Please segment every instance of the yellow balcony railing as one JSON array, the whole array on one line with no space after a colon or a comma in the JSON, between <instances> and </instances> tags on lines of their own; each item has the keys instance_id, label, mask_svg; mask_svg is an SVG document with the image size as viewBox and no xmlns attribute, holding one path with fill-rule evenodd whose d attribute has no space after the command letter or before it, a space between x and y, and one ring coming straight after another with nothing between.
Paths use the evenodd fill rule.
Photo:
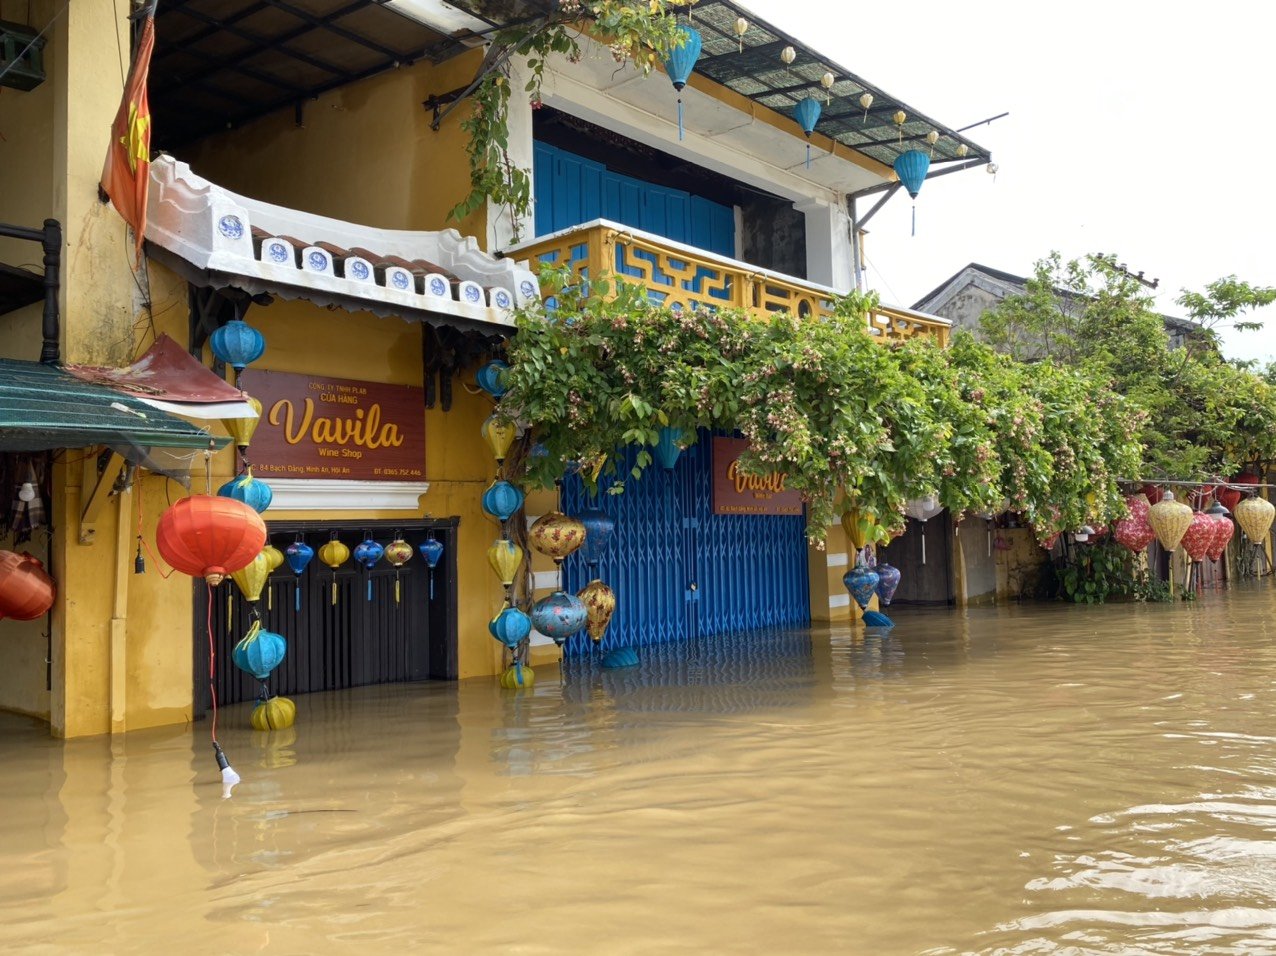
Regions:
<instances>
[{"instance_id":1,"label":"yellow balcony railing","mask_svg":"<svg viewBox=\"0 0 1276 956\"><path fill-rule=\"evenodd\" d=\"M546 264L557 266L569 264L573 272L585 279L608 275L643 285L654 303L686 308L736 308L762 315L783 311L802 317L820 318L831 314L834 290L796 278L777 274L603 219L528 242L506 252L507 256L528 261L533 271ZM868 331L882 341L902 341L917 336L933 336L942 346L947 344L949 323L943 319L903 309L881 306L868 316Z\"/></svg>"}]
</instances>

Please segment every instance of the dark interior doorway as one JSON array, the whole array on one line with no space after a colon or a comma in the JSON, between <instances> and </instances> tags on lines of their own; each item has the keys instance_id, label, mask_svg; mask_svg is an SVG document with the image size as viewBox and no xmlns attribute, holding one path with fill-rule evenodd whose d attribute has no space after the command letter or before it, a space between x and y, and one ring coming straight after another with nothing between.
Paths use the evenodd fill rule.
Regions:
<instances>
[{"instance_id":1,"label":"dark interior doorway","mask_svg":"<svg viewBox=\"0 0 1276 956\"><path fill-rule=\"evenodd\" d=\"M437 520L350 522L271 522L269 541L282 551L300 537L317 553L300 578L285 564L274 572L258 604L264 628L283 635L288 653L267 681L271 693L289 695L375 684L437 679L452 680L457 678L456 518ZM250 605L229 580L213 590L210 609L207 588L201 581L196 586L194 640L195 716L202 717L211 703L208 675L210 618L215 658L214 684L219 705L258 698L261 683L232 664L232 650L251 625ZM334 572L317 557L334 532L352 552L368 532L384 547L398 531L413 548L413 557L397 569L383 559L369 571L350 559ZM417 548L431 534L444 545L443 555L431 573Z\"/></svg>"}]
</instances>

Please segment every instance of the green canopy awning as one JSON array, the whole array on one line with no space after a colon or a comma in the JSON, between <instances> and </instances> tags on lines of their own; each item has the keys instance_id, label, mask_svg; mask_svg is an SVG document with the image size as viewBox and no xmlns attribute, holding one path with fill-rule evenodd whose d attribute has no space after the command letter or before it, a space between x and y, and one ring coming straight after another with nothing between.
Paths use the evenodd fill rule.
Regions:
<instances>
[{"instance_id":1,"label":"green canopy awning","mask_svg":"<svg viewBox=\"0 0 1276 956\"><path fill-rule=\"evenodd\" d=\"M151 448L203 449L224 447L230 439L211 436L200 428L176 416L153 407L125 393L79 380L55 366L0 358L0 451L28 452L99 445L121 446L142 453Z\"/></svg>"}]
</instances>

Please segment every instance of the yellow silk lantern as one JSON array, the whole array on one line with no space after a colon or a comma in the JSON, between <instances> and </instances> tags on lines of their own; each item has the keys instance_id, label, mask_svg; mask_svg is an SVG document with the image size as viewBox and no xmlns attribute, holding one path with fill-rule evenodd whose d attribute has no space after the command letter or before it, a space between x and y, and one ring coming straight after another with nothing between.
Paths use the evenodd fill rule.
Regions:
<instances>
[{"instance_id":1,"label":"yellow silk lantern","mask_svg":"<svg viewBox=\"0 0 1276 956\"><path fill-rule=\"evenodd\" d=\"M236 445L241 450L248 447L251 439L259 423L263 406L259 400L253 397L245 395L244 399L253 409L257 413L254 417L246 418L222 419L224 426Z\"/></svg>"},{"instance_id":2,"label":"yellow silk lantern","mask_svg":"<svg viewBox=\"0 0 1276 956\"><path fill-rule=\"evenodd\" d=\"M271 570L268 556L263 551L257 554L253 560L243 568L232 573L231 577L247 601L254 602L259 600L263 589L267 581Z\"/></svg>"},{"instance_id":3,"label":"yellow silk lantern","mask_svg":"<svg viewBox=\"0 0 1276 956\"><path fill-rule=\"evenodd\" d=\"M861 550L871 541L875 539L875 519L873 515L856 508L852 508L842 515L841 523L849 542L856 552Z\"/></svg>"},{"instance_id":4,"label":"yellow silk lantern","mask_svg":"<svg viewBox=\"0 0 1276 956\"><path fill-rule=\"evenodd\" d=\"M516 436L516 427L510 420L500 418L496 415L491 415L482 423L481 433L498 463L503 461Z\"/></svg>"},{"instance_id":5,"label":"yellow silk lantern","mask_svg":"<svg viewBox=\"0 0 1276 956\"><path fill-rule=\"evenodd\" d=\"M331 539L319 549L318 556L323 563L332 569L333 575L331 590L331 602L334 606L337 602L337 583L336 570L350 558L350 550L334 534Z\"/></svg>"},{"instance_id":6,"label":"yellow silk lantern","mask_svg":"<svg viewBox=\"0 0 1276 956\"><path fill-rule=\"evenodd\" d=\"M593 579L577 595L585 606L587 618L586 629L589 636L596 643L601 641L603 637L616 608L616 598L613 590L599 579Z\"/></svg>"},{"instance_id":7,"label":"yellow silk lantern","mask_svg":"<svg viewBox=\"0 0 1276 956\"><path fill-rule=\"evenodd\" d=\"M1173 552L1178 546L1191 522L1193 513L1189 506L1174 499L1173 493L1167 491L1161 500L1151 507L1148 514L1148 521L1162 546L1168 552Z\"/></svg>"},{"instance_id":8,"label":"yellow silk lantern","mask_svg":"<svg viewBox=\"0 0 1276 956\"><path fill-rule=\"evenodd\" d=\"M1258 497L1248 497L1239 502L1233 510L1237 522L1246 536L1251 542L1258 543L1262 542L1270 530L1276 515L1276 507L1266 500Z\"/></svg>"},{"instance_id":9,"label":"yellow silk lantern","mask_svg":"<svg viewBox=\"0 0 1276 956\"><path fill-rule=\"evenodd\" d=\"M250 720L254 729L265 731L282 729L290 727L294 724L296 712L296 705L290 698L275 696L256 705L251 713Z\"/></svg>"},{"instance_id":10,"label":"yellow silk lantern","mask_svg":"<svg viewBox=\"0 0 1276 956\"><path fill-rule=\"evenodd\" d=\"M502 584L508 587L512 585L524 557L524 552L522 548L508 539L497 539L486 552L490 564Z\"/></svg>"},{"instance_id":11,"label":"yellow silk lantern","mask_svg":"<svg viewBox=\"0 0 1276 956\"><path fill-rule=\"evenodd\" d=\"M516 662L504 671L499 678L501 688L510 689L529 688L533 686L535 676L532 668Z\"/></svg>"}]
</instances>

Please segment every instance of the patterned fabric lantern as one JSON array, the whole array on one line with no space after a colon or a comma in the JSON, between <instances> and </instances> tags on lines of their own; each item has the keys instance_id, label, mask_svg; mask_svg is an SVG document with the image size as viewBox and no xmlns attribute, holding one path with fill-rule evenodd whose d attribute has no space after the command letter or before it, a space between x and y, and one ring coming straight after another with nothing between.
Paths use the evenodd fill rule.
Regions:
<instances>
[{"instance_id":1,"label":"patterned fabric lantern","mask_svg":"<svg viewBox=\"0 0 1276 956\"><path fill-rule=\"evenodd\" d=\"M336 605L338 596L337 569L347 561L351 556L349 548L338 539L337 532L331 532L330 540L319 549L318 555L321 561L332 570L331 597L331 604Z\"/></svg>"},{"instance_id":2,"label":"patterned fabric lantern","mask_svg":"<svg viewBox=\"0 0 1276 956\"><path fill-rule=\"evenodd\" d=\"M283 729L293 726L296 714L296 707L294 702L288 698L276 696L258 703L251 713L250 720L254 729L261 731L267 731Z\"/></svg>"},{"instance_id":3,"label":"patterned fabric lantern","mask_svg":"<svg viewBox=\"0 0 1276 956\"><path fill-rule=\"evenodd\" d=\"M600 562L615 531L615 520L600 508L589 508L582 511L577 517L585 530L585 541L581 548L582 555L589 566L594 567Z\"/></svg>"},{"instance_id":4,"label":"patterned fabric lantern","mask_svg":"<svg viewBox=\"0 0 1276 956\"><path fill-rule=\"evenodd\" d=\"M857 551L861 550L869 543L875 524L875 516L867 512L863 512L858 508L853 508L843 514L841 518L841 524L846 534L849 543Z\"/></svg>"},{"instance_id":5,"label":"patterned fabric lantern","mask_svg":"<svg viewBox=\"0 0 1276 956\"><path fill-rule=\"evenodd\" d=\"M489 623L489 631L495 639L510 649L516 648L530 633L532 625L531 619L520 609L506 605Z\"/></svg>"},{"instance_id":6,"label":"patterned fabric lantern","mask_svg":"<svg viewBox=\"0 0 1276 956\"><path fill-rule=\"evenodd\" d=\"M876 589L876 593L883 606L889 606L900 582L901 572L895 567L887 563L879 563L875 569L879 579Z\"/></svg>"},{"instance_id":7,"label":"patterned fabric lantern","mask_svg":"<svg viewBox=\"0 0 1276 956\"><path fill-rule=\"evenodd\" d=\"M1133 553L1141 552L1148 547L1155 538L1155 533L1148 521L1150 506L1148 499L1142 493L1126 497L1125 502L1130 514L1116 522L1114 533L1115 540Z\"/></svg>"},{"instance_id":8,"label":"patterned fabric lantern","mask_svg":"<svg viewBox=\"0 0 1276 956\"><path fill-rule=\"evenodd\" d=\"M1224 513L1210 515L1214 522L1214 535L1207 556L1212 561L1219 561L1234 536L1235 526L1230 516Z\"/></svg>"},{"instance_id":9,"label":"patterned fabric lantern","mask_svg":"<svg viewBox=\"0 0 1276 956\"><path fill-rule=\"evenodd\" d=\"M1237 522L1247 538L1255 544L1262 542L1268 533L1276 516L1276 507L1264 499L1257 497L1248 497L1239 502L1233 512Z\"/></svg>"},{"instance_id":10,"label":"patterned fabric lantern","mask_svg":"<svg viewBox=\"0 0 1276 956\"><path fill-rule=\"evenodd\" d=\"M930 163L930 157L926 151L912 149L903 153L896 158L893 165L899 179L914 201L912 224L912 232L915 236L915 201L926 177Z\"/></svg>"},{"instance_id":11,"label":"patterned fabric lantern","mask_svg":"<svg viewBox=\"0 0 1276 956\"><path fill-rule=\"evenodd\" d=\"M520 546L507 539L497 539L489 548L487 552L489 563L500 581L507 588L512 586L524 556L524 551Z\"/></svg>"},{"instance_id":12,"label":"patterned fabric lantern","mask_svg":"<svg viewBox=\"0 0 1276 956\"><path fill-rule=\"evenodd\" d=\"M1149 509L1148 521L1162 547L1168 552L1172 552L1177 548L1192 520L1193 512L1187 505L1176 501L1172 492L1166 491L1161 500Z\"/></svg>"},{"instance_id":13,"label":"patterned fabric lantern","mask_svg":"<svg viewBox=\"0 0 1276 956\"><path fill-rule=\"evenodd\" d=\"M808 96L798 102L794 110L794 114L808 141L806 148L806 166L809 170L811 163L811 148L809 140L817 124L822 111L822 104L814 97Z\"/></svg>"},{"instance_id":14,"label":"patterned fabric lantern","mask_svg":"<svg viewBox=\"0 0 1276 956\"><path fill-rule=\"evenodd\" d=\"M245 472L224 484L218 490L218 495L243 502L251 507L259 514L264 512L269 508L274 494L267 483L253 478L251 466Z\"/></svg>"},{"instance_id":15,"label":"patterned fabric lantern","mask_svg":"<svg viewBox=\"0 0 1276 956\"><path fill-rule=\"evenodd\" d=\"M396 536L394 540L385 546L384 553L385 558L395 569L395 597L396 605L401 604L401 586L399 569L412 558L414 551L410 544L403 539L400 533L396 532Z\"/></svg>"},{"instance_id":16,"label":"patterned fabric lantern","mask_svg":"<svg viewBox=\"0 0 1276 956\"><path fill-rule=\"evenodd\" d=\"M209 340L214 355L221 361L232 366L236 373L236 379L246 366L259 359L265 351L265 340L260 332L238 318L229 321L213 332Z\"/></svg>"},{"instance_id":17,"label":"patterned fabric lantern","mask_svg":"<svg viewBox=\"0 0 1276 956\"><path fill-rule=\"evenodd\" d=\"M501 419L496 414L485 419L481 427L481 434L499 465L503 462L516 436L516 429L514 423L506 419Z\"/></svg>"},{"instance_id":18,"label":"patterned fabric lantern","mask_svg":"<svg viewBox=\"0 0 1276 956\"><path fill-rule=\"evenodd\" d=\"M524 500L524 493L518 488L509 482L502 480L497 480L486 489L482 497L482 507L485 513L503 522L507 520L522 507Z\"/></svg>"},{"instance_id":19,"label":"patterned fabric lantern","mask_svg":"<svg viewBox=\"0 0 1276 956\"><path fill-rule=\"evenodd\" d=\"M43 569L42 562L30 554L0 550L0 620L7 618L20 621L29 621L40 617L50 609L56 597L56 587L54 581Z\"/></svg>"},{"instance_id":20,"label":"patterned fabric lantern","mask_svg":"<svg viewBox=\"0 0 1276 956\"><path fill-rule=\"evenodd\" d=\"M271 572L269 557L264 549L254 559L242 568L232 573L231 577L246 600L251 603L258 602Z\"/></svg>"},{"instance_id":21,"label":"patterned fabric lantern","mask_svg":"<svg viewBox=\"0 0 1276 956\"><path fill-rule=\"evenodd\" d=\"M418 548L427 564L429 571L429 594L431 601L434 596L434 586L433 571L436 567L444 552L444 544L435 537L433 532L430 532L426 540L421 543Z\"/></svg>"},{"instance_id":22,"label":"patterned fabric lantern","mask_svg":"<svg viewBox=\"0 0 1276 956\"><path fill-rule=\"evenodd\" d=\"M1052 550L1055 545L1058 541L1060 536L1060 532L1055 532L1043 538L1038 530L1036 534L1039 544L1043 549L1048 551Z\"/></svg>"},{"instance_id":23,"label":"patterned fabric lantern","mask_svg":"<svg viewBox=\"0 0 1276 956\"><path fill-rule=\"evenodd\" d=\"M373 539L369 532L365 537L355 548L353 554L355 561L368 572L379 562L384 555L386 549ZM367 601L371 601L373 596L373 588L372 579L370 573L367 575L366 590Z\"/></svg>"},{"instance_id":24,"label":"patterned fabric lantern","mask_svg":"<svg viewBox=\"0 0 1276 956\"><path fill-rule=\"evenodd\" d=\"M613 590L599 579L593 579L577 595L585 607L587 618L586 630L590 638L596 643L602 640L616 607L616 598Z\"/></svg>"},{"instance_id":25,"label":"patterned fabric lantern","mask_svg":"<svg viewBox=\"0 0 1276 956\"><path fill-rule=\"evenodd\" d=\"M566 640L580 631L586 625L587 613L584 603L576 596L560 590L538 601L532 606L531 621L536 630L549 637L560 647Z\"/></svg>"},{"instance_id":26,"label":"patterned fabric lantern","mask_svg":"<svg viewBox=\"0 0 1276 956\"><path fill-rule=\"evenodd\" d=\"M679 25L678 30L683 35L683 42L670 50L668 56L664 60L664 67L678 95L678 122L679 140L684 139L683 104L681 93L689 79L702 50L702 38L698 31L688 25Z\"/></svg>"},{"instance_id":27,"label":"patterned fabric lantern","mask_svg":"<svg viewBox=\"0 0 1276 956\"><path fill-rule=\"evenodd\" d=\"M661 467L667 470L673 470L682 451L679 445L682 435L682 429L666 426L660 429L658 442L654 450L654 457Z\"/></svg>"},{"instance_id":28,"label":"patterned fabric lantern","mask_svg":"<svg viewBox=\"0 0 1276 956\"><path fill-rule=\"evenodd\" d=\"M264 681L283 660L286 653L286 642L281 635L261 628L257 624L246 636L235 645L232 654L232 660L236 666L260 680Z\"/></svg>"},{"instance_id":29,"label":"patterned fabric lantern","mask_svg":"<svg viewBox=\"0 0 1276 956\"><path fill-rule=\"evenodd\" d=\"M251 439L259 424L262 411L262 403L256 398L244 394L243 399L256 413L254 417L245 418L223 419L222 423L236 446L242 454L249 446Z\"/></svg>"},{"instance_id":30,"label":"patterned fabric lantern","mask_svg":"<svg viewBox=\"0 0 1276 956\"><path fill-rule=\"evenodd\" d=\"M202 577L212 586L216 586L228 575L250 563L266 544L266 527L259 514L243 502L218 496L194 495L174 503L162 515L156 528L156 542L161 555L173 568L195 577Z\"/></svg>"},{"instance_id":31,"label":"patterned fabric lantern","mask_svg":"<svg viewBox=\"0 0 1276 956\"><path fill-rule=\"evenodd\" d=\"M294 590L295 600L295 611L300 612L301 601L300 579L315 554L314 550L298 536L297 540L285 550L285 559L296 577Z\"/></svg>"},{"instance_id":32,"label":"patterned fabric lantern","mask_svg":"<svg viewBox=\"0 0 1276 956\"><path fill-rule=\"evenodd\" d=\"M498 398L504 395L507 389L504 383L505 374L510 367L504 362L495 359L481 367L476 374L476 379L479 387L493 397Z\"/></svg>"},{"instance_id":33,"label":"patterned fabric lantern","mask_svg":"<svg viewBox=\"0 0 1276 956\"><path fill-rule=\"evenodd\" d=\"M1193 513L1188 526L1181 539L1181 545L1193 562L1199 562L1205 558L1213 541L1216 531L1214 519L1205 513L1199 511Z\"/></svg>"},{"instance_id":34,"label":"patterned fabric lantern","mask_svg":"<svg viewBox=\"0 0 1276 956\"><path fill-rule=\"evenodd\" d=\"M862 560L843 576L843 582L861 610L865 609L875 594L880 580L878 573L867 567Z\"/></svg>"},{"instance_id":35,"label":"patterned fabric lantern","mask_svg":"<svg viewBox=\"0 0 1276 956\"><path fill-rule=\"evenodd\" d=\"M578 549L585 542L585 527L576 519L559 512L555 511L546 514L537 519L528 532L528 543L539 552L552 558L555 564L559 564L569 555Z\"/></svg>"}]
</instances>

